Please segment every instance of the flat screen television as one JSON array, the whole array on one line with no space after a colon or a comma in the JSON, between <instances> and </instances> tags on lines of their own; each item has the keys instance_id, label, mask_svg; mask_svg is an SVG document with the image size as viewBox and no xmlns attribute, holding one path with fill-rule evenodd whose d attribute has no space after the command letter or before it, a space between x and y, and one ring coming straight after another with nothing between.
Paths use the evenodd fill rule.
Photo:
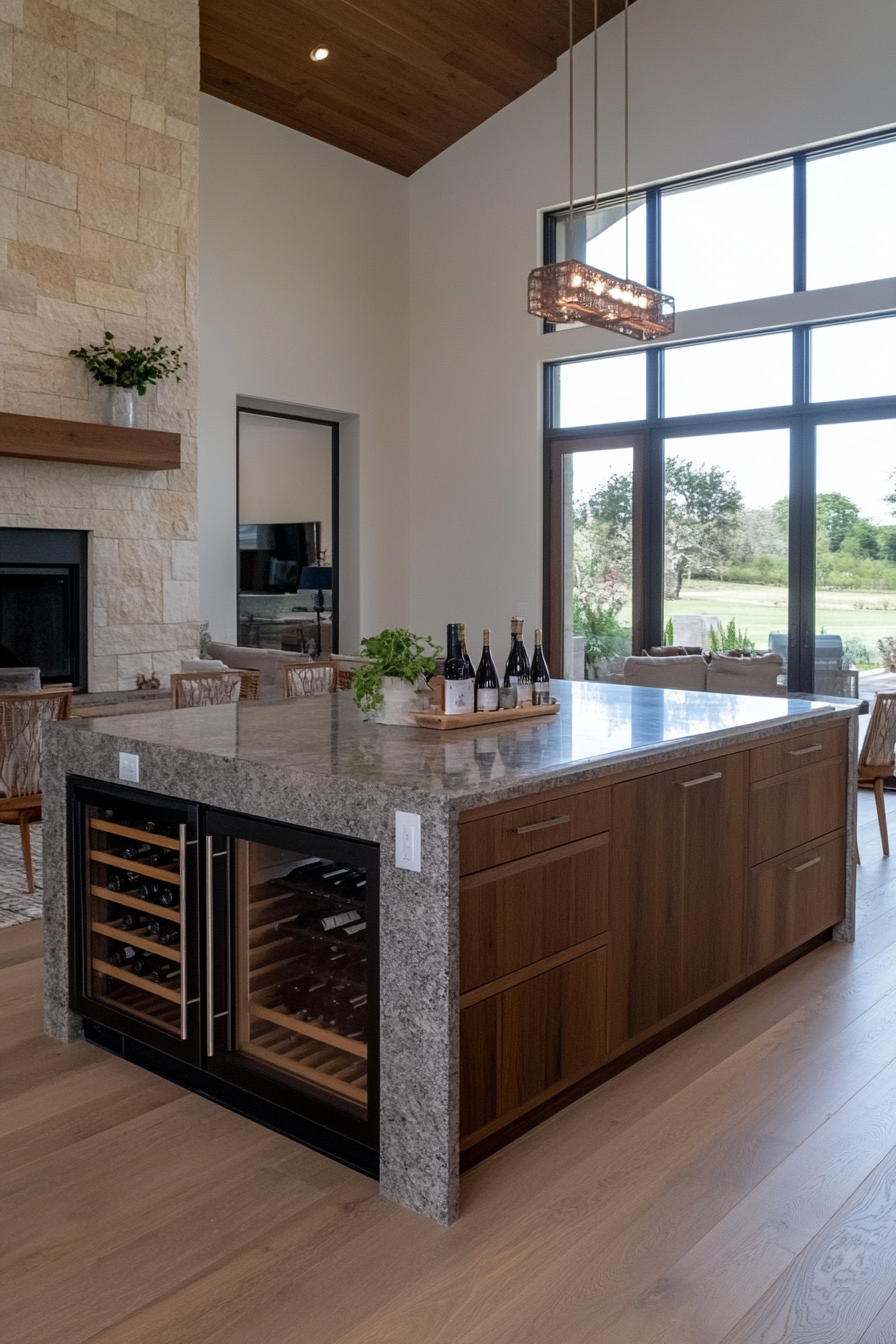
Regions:
<instances>
[{"instance_id":1,"label":"flat screen television","mask_svg":"<svg viewBox=\"0 0 896 1344\"><path fill-rule=\"evenodd\" d=\"M317 564L320 552L321 522L298 522L277 524L267 523L240 523L239 528L239 584L241 593L280 594L297 592L299 580L303 568Z\"/></svg>"}]
</instances>

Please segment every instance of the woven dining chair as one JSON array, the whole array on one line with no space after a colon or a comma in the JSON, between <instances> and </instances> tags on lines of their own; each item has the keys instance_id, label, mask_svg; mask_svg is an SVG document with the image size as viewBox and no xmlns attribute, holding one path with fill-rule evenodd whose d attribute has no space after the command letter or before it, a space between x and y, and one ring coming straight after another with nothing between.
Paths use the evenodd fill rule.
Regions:
<instances>
[{"instance_id":1,"label":"woven dining chair","mask_svg":"<svg viewBox=\"0 0 896 1344\"><path fill-rule=\"evenodd\" d=\"M283 689L286 698L305 697L329 693L337 689L335 667L329 663L317 663L315 664L283 664Z\"/></svg>"},{"instance_id":2,"label":"woven dining chair","mask_svg":"<svg viewBox=\"0 0 896 1344\"><path fill-rule=\"evenodd\" d=\"M72 689L49 689L35 692L0 694L0 824L11 824L19 826L27 889L32 894L35 889L29 826L42 818L41 757L42 726L45 722L70 718Z\"/></svg>"},{"instance_id":3,"label":"woven dining chair","mask_svg":"<svg viewBox=\"0 0 896 1344\"><path fill-rule=\"evenodd\" d=\"M889 856L888 833L884 801L883 780L896 772L896 692L877 693L866 734L858 760L858 787L874 790L883 854Z\"/></svg>"},{"instance_id":4,"label":"woven dining chair","mask_svg":"<svg viewBox=\"0 0 896 1344\"><path fill-rule=\"evenodd\" d=\"M217 670L204 673L190 672L171 674L171 685L173 708L180 709L233 703L240 699L242 688L241 672L235 670Z\"/></svg>"}]
</instances>

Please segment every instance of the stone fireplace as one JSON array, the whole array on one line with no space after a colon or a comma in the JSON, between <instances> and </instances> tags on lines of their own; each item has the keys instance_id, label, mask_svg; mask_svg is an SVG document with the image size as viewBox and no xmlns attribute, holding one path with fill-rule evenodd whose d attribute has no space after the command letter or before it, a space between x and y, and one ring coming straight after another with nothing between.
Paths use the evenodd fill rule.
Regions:
<instances>
[{"instance_id":1,"label":"stone fireplace","mask_svg":"<svg viewBox=\"0 0 896 1344\"><path fill-rule=\"evenodd\" d=\"M92 692L134 688L136 676L157 673L164 684L183 658L196 656L199 630L197 546L195 281L199 63L198 8L194 0L106 0L102 6L63 7L41 0L4 10L14 55L6 87L0 87L5 132L0 160L0 411L61 421L102 422L107 395L67 353L72 347L100 342L108 329L120 345L148 345L157 334L167 346L183 345L188 367L179 384L171 378L137 402L142 427L180 433L181 468L148 470L0 455L0 529L55 530L87 534L86 685Z\"/></svg>"}]
</instances>

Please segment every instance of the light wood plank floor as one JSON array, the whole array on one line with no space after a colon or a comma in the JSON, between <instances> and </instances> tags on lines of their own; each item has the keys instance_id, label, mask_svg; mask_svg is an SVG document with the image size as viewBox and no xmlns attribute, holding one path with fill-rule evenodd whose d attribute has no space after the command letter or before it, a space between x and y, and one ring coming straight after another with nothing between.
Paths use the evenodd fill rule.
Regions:
<instances>
[{"instance_id":1,"label":"light wood plank floor","mask_svg":"<svg viewBox=\"0 0 896 1344\"><path fill-rule=\"evenodd\" d=\"M41 1036L39 923L0 931L0 1264L0 1339L9 1344L554 1344L896 1344L896 859L882 860L871 798L861 797L860 930L856 946L826 945L600 1089L464 1177L464 1217L450 1229L439 1228L380 1199L375 1183L83 1043L62 1047ZM896 799L888 798L893 828L896 851Z\"/></svg>"}]
</instances>

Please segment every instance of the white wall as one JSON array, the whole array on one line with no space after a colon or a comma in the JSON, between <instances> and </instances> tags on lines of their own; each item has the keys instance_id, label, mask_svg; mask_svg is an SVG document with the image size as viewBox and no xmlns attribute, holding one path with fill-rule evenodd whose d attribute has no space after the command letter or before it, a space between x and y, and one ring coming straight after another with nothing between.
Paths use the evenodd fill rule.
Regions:
<instances>
[{"instance_id":1,"label":"white wall","mask_svg":"<svg viewBox=\"0 0 896 1344\"><path fill-rule=\"evenodd\" d=\"M466 619L471 649L483 624L493 627L500 656L508 619L521 601L529 605L530 631L541 600L541 366L543 361L632 343L586 327L545 335L526 311L526 276L539 261L540 211L566 199L566 61L556 73L452 147L411 178L410 612L412 629L439 634L447 620ZM640 0L631 10L632 94L632 182L651 182L896 122L896 4L889 0ZM621 19L601 27L601 191L621 188ZM814 317L896 303L893 283L799 298L799 313ZM590 193L590 39L578 48L576 70L581 94L576 195ZM794 318L793 301L735 305L723 318L730 331ZM699 335L720 317L708 310L680 318L680 335Z\"/></svg>"},{"instance_id":2,"label":"white wall","mask_svg":"<svg viewBox=\"0 0 896 1344\"><path fill-rule=\"evenodd\" d=\"M201 98L199 298L200 302L200 611L218 640L235 638L236 398L313 411L340 420L342 427L342 648L355 649L360 634L407 622L407 322L407 181L396 174L206 95Z\"/></svg>"},{"instance_id":3,"label":"white wall","mask_svg":"<svg viewBox=\"0 0 896 1344\"><path fill-rule=\"evenodd\" d=\"M244 413L240 416L239 475L239 522L244 523L293 523L299 521L320 522L320 550L326 554L328 564L332 558L332 430L327 426Z\"/></svg>"}]
</instances>

